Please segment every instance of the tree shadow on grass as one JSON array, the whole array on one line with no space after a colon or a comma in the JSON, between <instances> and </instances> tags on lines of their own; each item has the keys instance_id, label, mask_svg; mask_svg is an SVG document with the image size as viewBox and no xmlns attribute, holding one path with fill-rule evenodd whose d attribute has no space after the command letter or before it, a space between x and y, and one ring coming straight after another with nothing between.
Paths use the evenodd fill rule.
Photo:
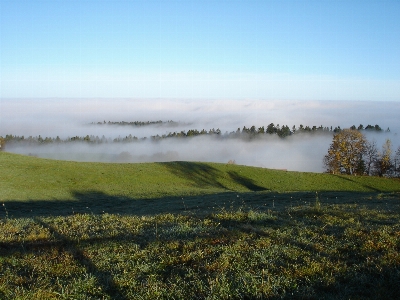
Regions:
<instances>
[{"instance_id":1,"label":"tree shadow on grass","mask_svg":"<svg viewBox=\"0 0 400 300\"><path fill-rule=\"evenodd\" d=\"M200 188L207 187L214 187L228 190L228 188L218 181L220 177L224 176L224 173L206 164L202 163L191 162L183 161L178 161L176 162L160 163L168 169L174 175L191 181L193 186L200 187ZM251 191L264 191L268 189L258 185L251 179L245 177L241 175L237 172L229 171L228 174L231 179L238 184L246 188Z\"/></svg>"},{"instance_id":2,"label":"tree shadow on grass","mask_svg":"<svg viewBox=\"0 0 400 300\"><path fill-rule=\"evenodd\" d=\"M297 227L300 233L302 228L313 227L317 235L308 239L304 233L298 236L280 237L280 244L284 246L276 257L268 262L272 265L279 265L286 266L288 274L300 265L309 263L309 258L322 264L326 261L330 261L334 265L338 263L338 252L341 258L341 263L346 264L346 270L336 274L333 267L330 279L326 274L321 274L320 279L316 280L300 276L295 287L289 287L278 297L272 297L268 299L348 299L352 298L369 299L400 299L400 290L396 288L400 279L400 266L397 262L390 265L385 264L372 266L366 263L370 257L384 255L380 252L360 253L363 251L354 251L352 248L348 249L344 246L338 246L335 254L320 249L329 249L330 243L324 244L323 236L333 236L336 241L343 240L344 245L349 242L343 239L346 229L351 228L351 225L329 225L322 219L307 218L306 214L311 215L325 212L315 208L308 207L295 211L288 210L289 217L283 212L274 215L276 219L261 216L261 220L247 219L243 220L229 219L216 215L212 218L224 228L230 228L252 235L255 240L259 238L275 239L274 229L290 228L292 230ZM392 221L390 217L387 221L379 225L394 225L398 223L398 218ZM288 249L301 249L301 255L293 256ZM362 224L375 226L376 221L363 219ZM341 216L340 211L329 210L329 215ZM393 205L399 210L399 203Z\"/></svg>"},{"instance_id":3,"label":"tree shadow on grass","mask_svg":"<svg viewBox=\"0 0 400 300\"><path fill-rule=\"evenodd\" d=\"M210 187L210 186L218 188L226 189L226 187L218 181L218 178L224 174L222 172L206 164L202 163L191 162L183 161L174 161L176 162L158 163L165 167L173 174L184 179L191 181L193 186L200 187Z\"/></svg>"},{"instance_id":4,"label":"tree shadow on grass","mask_svg":"<svg viewBox=\"0 0 400 300\"><path fill-rule=\"evenodd\" d=\"M262 191L269 190L265 188L255 184L253 180L242 176L236 172L232 171L229 171L228 173L231 178L232 179L237 183L252 191Z\"/></svg>"},{"instance_id":5,"label":"tree shadow on grass","mask_svg":"<svg viewBox=\"0 0 400 300\"><path fill-rule=\"evenodd\" d=\"M367 188L368 190L378 192L382 192L382 190L380 190L371 186L364 184L363 184L352 179L346 176L334 175L336 177L342 180L349 181L352 183L354 183L363 187L363 188Z\"/></svg>"},{"instance_id":6,"label":"tree shadow on grass","mask_svg":"<svg viewBox=\"0 0 400 300\"><path fill-rule=\"evenodd\" d=\"M280 210L290 207L305 205L315 205L317 196L320 204L357 204L369 207L380 207L384 210L387 205L399 204L399 193L390 193L362 192L337 192L333 191L327 192L291 192L281 193L261 190L252 192L237 192L231 191L209 194L178 197L174 196L168 196L156 198L140 199L125 196L111 195L98 191L71 191L73 197L69 200L34 200L28 201L8 200L4 202L0 214L0 218L28 218L52 216L68 216L76 214L91 214L98 215L106 213L137 216L154 215L165 213L180 214L196 214L203 215L217 212L223 210L235 210L244 208L263 210L273 209ZM249 188L258 189L251 181L239 177L236 179Z\"/></svg>"},{"instance_id":7,"label":"tree shadow on grass","mask_svg":"<svg viewBox=\"0 0 400 300\"><path fill-rule=\"evenodd\" d=\"M34 218L36 223L49 230L49 231L57 241L60 241L61 250L70 254L79 265L83 266L86 270L87 274L91 274L95 276L98 284L101 288L102 291L106 294L112 299L122 299L120 300L128 299L123 292L118 286L115 282L111 272L107 271L101 271L87 256L78 243L57 231L55 228L39 218ZM115 237L112 239L115 240Z\"/></svg>"}]
</instances>

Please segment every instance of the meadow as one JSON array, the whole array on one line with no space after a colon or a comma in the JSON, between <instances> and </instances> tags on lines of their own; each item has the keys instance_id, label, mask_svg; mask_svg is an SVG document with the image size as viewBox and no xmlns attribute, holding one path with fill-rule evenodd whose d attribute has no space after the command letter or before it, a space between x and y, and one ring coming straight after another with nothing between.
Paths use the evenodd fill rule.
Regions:
<instances>
[{"instance_id":1,"label":"meadow","mask_svg":"<svg viewBox=\"0 0 400 300\"><path fill-rule=\"evenodd\" d=\"M400 180L367 176L346 176L265 169L228 164L181 162L130 164L84 163L51 160L0 152L0 299L294 299L400 299L400 291L397 287L400 281Z\"/></svg>"}]
</instances>

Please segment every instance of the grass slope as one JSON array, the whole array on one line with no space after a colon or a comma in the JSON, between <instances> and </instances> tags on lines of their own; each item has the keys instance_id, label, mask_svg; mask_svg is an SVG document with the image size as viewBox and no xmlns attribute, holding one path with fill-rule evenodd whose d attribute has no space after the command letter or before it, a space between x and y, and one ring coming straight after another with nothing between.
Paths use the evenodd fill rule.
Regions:
<instances>
[{"instance_id":1,"label":"grass slope","mask_svg":"<svg viewBox=\"0 0 400 300\"><path fill-rule=\"evenodd\" d=\"M399 180L384 178L338 176L310 173L288 172L232 165L183 162L140 164L106 164L53 161L4 153L0 154L0 201L4 204L0 216L0 299L380 299L400 299L400 215Z\"/></svg>"},{"instance_id":2,"label":"grass slope","mask_svg":"<svg viewBox=\"0 0 400 300\"><path fill-rule=\"evenodd\" d=\"M78 193L93 191L107 195L144 199L156 198L168 196L199 195L227 192L240 192L263 191L277 192L308 191L387 192L400 191L400 184L399 180L372 177L337 176L327 174L292 172L226 164L186 162L123 164L87 163L49 160L0 152L1 201L14 200L70 200Z\"/></svg>"}]
</instances>

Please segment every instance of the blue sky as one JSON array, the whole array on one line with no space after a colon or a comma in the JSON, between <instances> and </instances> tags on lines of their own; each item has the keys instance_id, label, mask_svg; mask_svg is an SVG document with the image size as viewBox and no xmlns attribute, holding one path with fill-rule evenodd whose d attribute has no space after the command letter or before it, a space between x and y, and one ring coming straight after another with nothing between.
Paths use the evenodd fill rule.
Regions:
<instances>
[{"instance_id":1,"label":"blue sky","mask_svg":"<svg viewBox=\"0 0 400 300\"><path fill-rule=\"evenodd\" d=\"M361 1L300 0L262 1L250 0L210 1L101 1L35 1L1 0L0 5L0 98L38 97L99 97L221 99L312 100L355 100L400 101L400 0Z\"/></svg>"}]
</instances>

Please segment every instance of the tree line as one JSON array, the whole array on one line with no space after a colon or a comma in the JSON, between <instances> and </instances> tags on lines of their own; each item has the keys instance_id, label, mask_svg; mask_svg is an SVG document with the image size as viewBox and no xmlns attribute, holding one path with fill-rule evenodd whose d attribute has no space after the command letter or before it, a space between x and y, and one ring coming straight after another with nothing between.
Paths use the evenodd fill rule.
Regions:
<instances>
[{"instance_id":1,"label":"tree line","mask_svg":"<svg viewBox=\"0 0 400 300\"><path fill-rule=\"evenodd\" d=\"M366 139L365 135L360 131L353 128L349 128L335 134L328 150L328 152L325 156L323 161L326 168L326 172L334 174L363 175L369 175L393 177L400 177L400 145L396 151L393 151L391 139L387 139L379 150L375 140L370 141Z\"/></svg>"},{"instance_id":2,"label":"tree line","mask_svg":"<svg viewBox=\"0 0 400 300\"><path fill-rule=\"evenodd\" d=\"M337 134L343 130L340 126L335 127L311 126L305 126L301 124L297 127L294 125L290 128L289 126L270 123L269 125L260 127L255 126L239 128L235 131L222 133L219 128L206 130L191 129L187 131L176 131L165 134L159 134L148 137L137 137L130 134L124 137L119 136L115 138L108 138L104 136L92 135L67 137L63 139L58 136L54 137L31 136L27 137L8 134L4 137L0 137L0 145L3 149L6 143L42 144L79 142L83 142L95 144L112 143L127 143L148 140L156 141L168 138L185 138L199 136L210 136L224 138L233 138L252 139L268 135L275 135L282 138L296 134L303 133L332 133ZM100 124L117 125L127 125L138 124L132 126L142 126L152 124L166 123L179 124L173 121L162 122L164 121L132 122L107 122L103 123L99 122ZM383 131L379 125L373 126L369 124L365 128L361 123L357 128L353 125L350 129L358 131L375 131L379 132ZM391 131L388 127L387 131Z\"/></svg>"},{"instance_id":3,"label":"tree line","mask_svg":"<svg viewBox=\"0 0 400 300\"><path fill-rule=\"evenodd\" d=\"M102 122L91 122L90 125L109 125L128 126L136 126L141 127L139 126L156 125L165 124L172 125L176 125L180 124L171 120L165 121L160 120L156 121L144 121L146 122L140 121L133 121L129 122L123 121L116 121L118 122L112 121L110 121L106 122L105 120Z\"/></svg>"}]
</instances>

